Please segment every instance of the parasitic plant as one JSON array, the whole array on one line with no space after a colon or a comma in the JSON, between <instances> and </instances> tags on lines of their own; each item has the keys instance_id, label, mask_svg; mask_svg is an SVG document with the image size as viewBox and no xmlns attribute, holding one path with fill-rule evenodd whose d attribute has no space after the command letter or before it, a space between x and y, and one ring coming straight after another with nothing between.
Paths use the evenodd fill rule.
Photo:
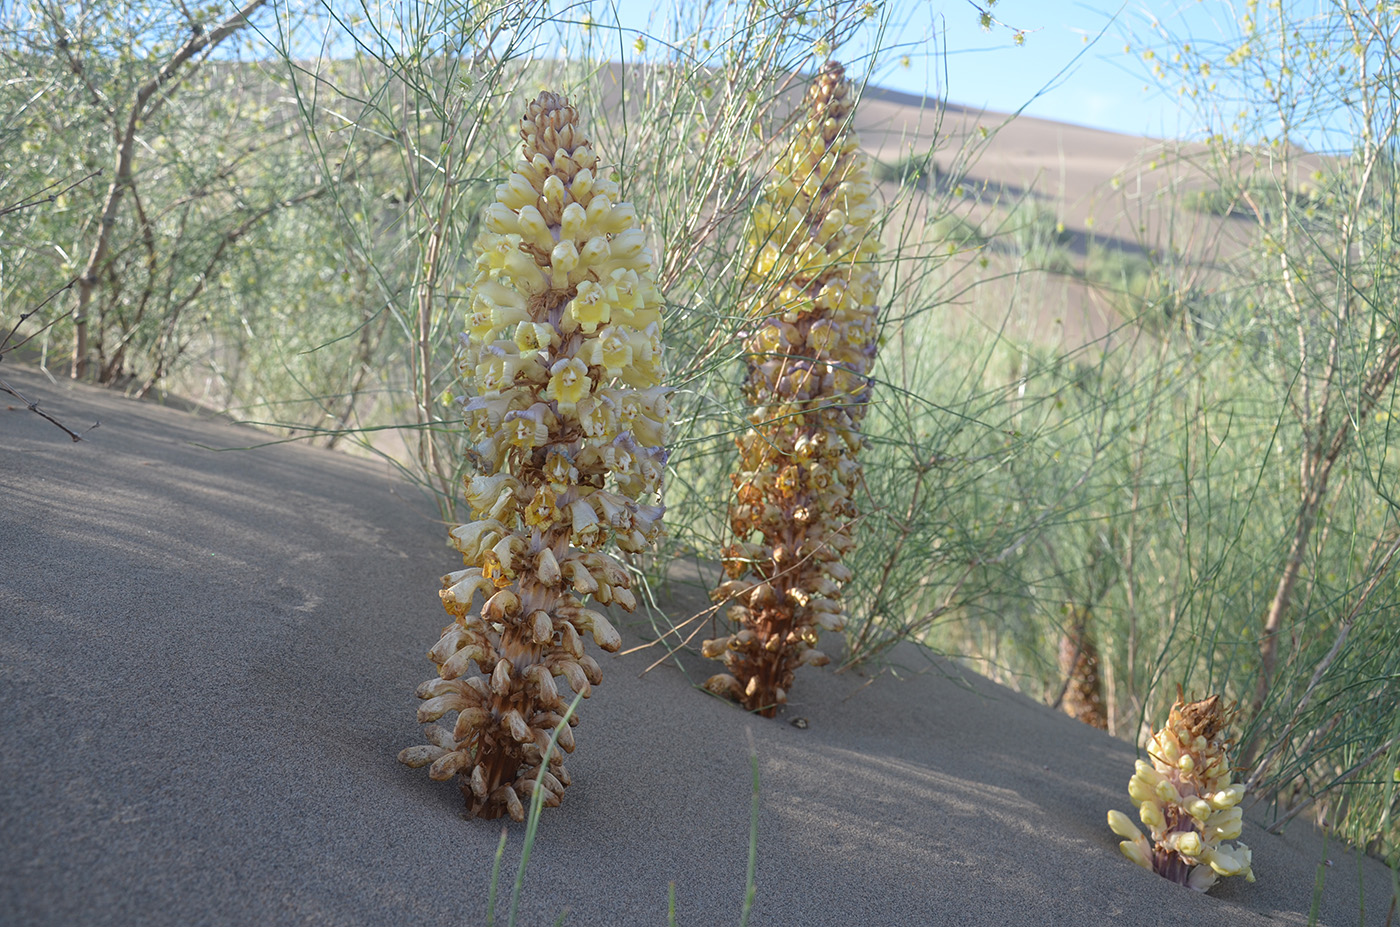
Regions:
<instances>
[{"instance_id":1,"label":"parasitic plant","mask_svg":"<svg viewBox=\"0 0 1400 927\"><path fill-rule=\"evenodd\" d=\"M586 633L605 651L617 651L621 639L606 618L584 602L635 608L629 573L602 548L612 539L625 551L645 551L661 530L661 493L669 408L662 379L661 304L650 253L632 206L619 201L619 186L600 170L597 155L579 128L577 111L558 95L546 92L531 103L521 123L522 157L484 216L465 332L455 360L468 394L462 400L477 472L465 482L472 520L451 530L450 541L462 554L465 568L444 576L441 600L454 619L428 654L439 674L418 688L420 723L457 712L453 727L427 726L429 744L405 749L398 758L442 781L458 775L471 814L524 819L523 797L542 787L544 805L557 806L570 779L556 750L541 771L550 737L567 709L555 677L585 698L602 677L598 663L583 650ZM572 752L574 738L565 725L558 746ZM479 613L472 608L477 592L485 598Z\"/></svg>"},{"instance_id":2,"label":"parasitic plant","mask_svg":"<svg viewBox=\"0 0 1400 927\"><path fill-rule=\"evenodd\" d=\"M823 664L829 659L815 647L820 629L835 631L845 626L841 590L853 573L840 559L852 547L853 495L862 473L855 457L863 441L859 428L870 396L869 373L876 353L879 279L874 267L879 244L872 221L878 210L868 165L850 121L856 95L840 64L828 62L809 89L807 115L754 210L744 302L745 395L752 406L751 427L737 439L740 461L730 519L735 542L722 551L725 580L714 593L715 600L735 602L728 611L738 633L703 642L704 655L722 659L728 671L711 677L705 686L771 718L785 701L797 667Z\"/></svg>"},{"instance_id":3,"label":"parasitic plant","mask_svg":"<svg viewBox=\"0 0 1400 927\"><path fill-rule=\"evenodd\" d=\"M1107 717L1103 700L1099 653L1090 624L1091 612L1088 608L1068 606L1069 624L1059 643L1058 658L1060 672L1065 678L1065 687L1060 706L1065 713L1089 725L1107 731Z\"/></svg>"},{"instance_id":4,"label":"parasitic plant","mask_svg":"<svg viewBox=\"0 0 1400 927\"><path fill-rule=\"evenodd\" d=\"M1222 876L1244 875L1247 881L1254 882L1251 851L1246 845L1226 843L1241 836L1243 784L1232 783L1223 735L1226 719L1217 694L1206 699L1186 704L1179 695L1165 727L1153 735L1148 746L1151 763L1139 759L1128 791L1152 837L1151 844L1127 815L1115 810L1108 812L1109 827L1123 839L1119 848L1131 861L1168 879L1204 893Z\"/></svg>"}]
</instances>

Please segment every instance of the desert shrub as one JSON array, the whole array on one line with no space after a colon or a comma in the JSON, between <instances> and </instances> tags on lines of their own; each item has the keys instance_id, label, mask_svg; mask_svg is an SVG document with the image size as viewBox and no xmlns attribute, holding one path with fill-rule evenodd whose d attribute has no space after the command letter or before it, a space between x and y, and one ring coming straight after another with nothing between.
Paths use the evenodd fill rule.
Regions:
<instances>
[{"instance_id":1,"label":"desert shrub","mask_svg":"<svg viewBox=\"0 0 1400 927\"><path fill-rule=\"evenodd\" d=\"M1074 260L1067 248L1072 237L1054 211L1040 203L1025 199L1013 204L997 227L996 236L999 241L1020 256L1026 267L1055 274L1073 274L1076 269Z\"/></svg>"},{"instance_id":2,"label":"desert shrub","mask_svg":"<svg viewBox=\"0 0 1400 927\"><path fill-rule=\"evenodd\" d=\"M970 219L954 213L945 213L934 217L929 221L928 234L931 241L946 243L946 248L951 251L977 248L986 244L988 239L977 224Z\"/></svg>"},{"instance_id":3,"label":"desert shrub","mask_svg":"<svg viewBox=\"0 0 1400 927\"><path fill-rule=\"evenodd\" d=\"M877 181L911 186L917 189L926 190L942 182L943 177L931 150L921 154L913 153L895 162L888 162L877 159L872 159L871 170L872 177Z\"/></svg>"},{"instance_id":4,"label":"desert shrub","mask_svg":"<svg viewBox=\"0 0 1400 927\"><path fill-rule=\"evenodd\" d=\"M1272 221L1281 215L1286 208L1300 213L1326 204L1327 194L1313 186L1303 185L1298 188L1269 176L1247 175L1242 177L1231 173L1221 178L1221 185L1188 191L1182 196L1181 203L1187 209L1217 216L1253 220Z\"/></svg>"}]
</instances>

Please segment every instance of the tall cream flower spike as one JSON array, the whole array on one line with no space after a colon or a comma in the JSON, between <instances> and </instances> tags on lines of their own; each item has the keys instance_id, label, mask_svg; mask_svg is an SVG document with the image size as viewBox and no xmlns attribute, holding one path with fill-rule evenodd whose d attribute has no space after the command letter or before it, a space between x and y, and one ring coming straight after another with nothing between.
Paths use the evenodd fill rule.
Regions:
<instances>
[{"instance_id":1,"label":"tall cream flower spike","mask_svg":"<svg viewBox=\"0 0 1400 927\"><path fill-rule=\"evenodd\" d=\"M1226 720L1217 694L1186 705L1179 695L1165 727L1154 734L1147 748L1152 763L1139 760L1127 790L1153 840L1150 844L1128 816L1116 810L1108 811L1108 826L1123 839L1119 848L1131 861L1168 879L1204 893L1222 876L1244 875L1248 882L1254 882L1251 851L1245 844L1227 844L1241 835L1243 784L1232 783L1223 734Z\"/></svg>"},{"instance_id":2,"label":"tall cream flower spike","mask_svg":"<svg viewBox=\"0 0 1400 927\"><path fill-rule=\"evenodd\" d=\"M619 649L620 636L605 617L584 601L635 608L629 574L603 547L612 539L625 551L645 551L661 531L661 495L669 412L662 374L661 305L650 252L632 206L619 201L619 185L599 171L597 156L578 126L578 114L561 96L546 92L531 103L521 123L522 157L485 214L466 326L456 357L477 472L465 484L473 520L449 532L466 567L443 577L442 602L454 619L428 654L439 674L418 688L420 722L432 722L456 711L455 725L426 727L429 744L405 749L398 759L442 781L458 775L471 814L524 818L523 802L541 782L546 806L558 805L570 778L556 750L541 774L546 746L567 707L555 677L585 697L602 680L599 665L584 650L584 633L606 652ZM564 751L574 750L573 734L566 725L558 741ZM478 615L471 608L477 592L486 599Z\"/></svg>"},{"instance_id":3,"label":"tall cream flower spike","mask_svg":"<svg viewBox=\"0 0 1400 927\"><path fill-rule=\"evenodd\" d=\"M735 600L728 615L740 627L736 634L704 642L704 655L723 660L729 672L713 676L705 686L771 718L785 701L798 666L826 664L829 658L814 648L820 629L839 630L845 625L840 589L853 575L840 559L852 547L853 495L862 473L855 455L863 443L859 428L870 394L869 372L876 354L879 277L874 268L879 245L871 223L877 211L869 164L849 123L855 97L841 65L829 61L808 90L809 113L754 212L745 312L754 322L745 339L747 357L746 396L754 407L750 429L738 439L741 461L730 519L736 543L722 551L726 580L713 594L718 601Z\"/></svg>"}]
</instances>

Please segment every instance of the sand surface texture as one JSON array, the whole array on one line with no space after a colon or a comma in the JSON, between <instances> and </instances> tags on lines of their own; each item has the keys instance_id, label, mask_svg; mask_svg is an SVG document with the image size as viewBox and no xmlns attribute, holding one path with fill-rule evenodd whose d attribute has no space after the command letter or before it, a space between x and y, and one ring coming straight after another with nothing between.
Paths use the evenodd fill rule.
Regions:
<instances>
[{"instance_id":1,"label":"sand surface texture","mask_svg":"<svg viewBox=\"0 0 1400 927\"><path fill-rule=\"evenodd\" d=\"M0 374L74 429L102 422L77 445L34 413L0 403L0 923L11 924L484 924L489 877L502 823L463 820L458 790L394 761L400 748L419 742L412 691L432 670L424 655L447 619L437 600L438 576L456 565L430 502L382 466L295 444L229 451L265 440L259 432L86 388L54 383L9 363ZM657 651L601 658L606 680L583 705L564 806L546 811L526 876L519 923L593 925L664 925L668 882L675 882L679 925L737 924L741 910L750 822L749 733L761 773L755 925L1305 924L1323 858L1320 924L1383 924L1391 901L1390 872L1297 823L1281 838L1247 827L1259 882L1228 881L1204 897L1137 869L1120 856L1104 818L1111 806L1127 810L1133 748L985 680L909 649L898 653L899 679L804 669L785 719L755 719L701 693L671 664L639 676ZM500 924L526 829L510 824ZM683 661L695 680L711 670L693 655ZM623 625L626 644L641 643L643 626Z\"/></svg>"}]
</instances>

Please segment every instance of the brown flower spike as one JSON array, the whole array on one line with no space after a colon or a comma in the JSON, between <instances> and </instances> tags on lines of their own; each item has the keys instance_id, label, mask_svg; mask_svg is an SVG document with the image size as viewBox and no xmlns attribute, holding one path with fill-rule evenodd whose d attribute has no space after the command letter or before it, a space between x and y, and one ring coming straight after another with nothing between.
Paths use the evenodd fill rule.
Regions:
<instances>
[{"instance_id":1,"label":"brown flower spike","mask_svg":"<svg viewBox=\"0 0 1400 927\"><path fill-rule=\"evenodd\" d=\"M1060 673L1066 677L1066 686L1061 706L1065 713L1089 725L1103 730L1107 730L1107 719L1102 693L1099 654L1090 625L1091 613L1087 608L1069 606L1070 622L1059 644L1058 658Z\"/></svg>"},{"instance_id":2,"label":"brown flower spike","mask_svg":"<svg viewBox=\"0 0 1400 927\"><path fill-rule=\"evenodd\" d=\"M521 120L522 157L485 214L466 326L455 360L469 395L462 400L478 473L466 481L466 499L474 519L449 533L466 567L443 578L442 602L454 619L428 654L439 674L418 688L420 723L457 712L454 726L427 726L428 744L404 750L398 758L442 781L459 775L470 812L481 817L524 817L523 800L540 788L545 806L557 805L571 779L556 750L545 764L545 750L568 705L555 678L586 698L602 673L583 645L585 633L606 651L617 651L621 639L606 618L584 601L635 608L628 572L602 549L611 539L628 552L646 550L661 530L661 488L669 410L661 375L660 306L651 256L631 205L618 201L618 184L598 172L598 158L578 126L578 113L555 93L542 93ZM557 742L564 751L574 750L573 732L565 725ZM486 599L478 614L472 607L478 591Z\"/></svg>"},{"instance_id":3,"label":"brown flower spike","mask_svg":"<svg viewBox=\"0 0 1400 927\"><path fill-rule=\"evenodd\" d=\"M861 471L855 455L863 443L859 429L870 395L869 373L876 353L879 278L873 267L879 246L871 221L877 210L867 160L849 123L855 96L840 64L828 62L808 91L808 115L755 210L750 241L750 266L744 310L753 323L746 336L746 395L753 407L750 429L738 439L741 471L733 476L736 496L729 515L735 542L722 552L726 580L713 594L718 601L733 600L728 616L740 627L735 634L704 642L704 655L723 659L728 672L713 676L705 686L771 718L786 700L797 667L829 662L815 647L820 629L839 630L845 625L841 589L853 575L840 559L852 546L853 496Z\"/></svg>"}]
</instances>

